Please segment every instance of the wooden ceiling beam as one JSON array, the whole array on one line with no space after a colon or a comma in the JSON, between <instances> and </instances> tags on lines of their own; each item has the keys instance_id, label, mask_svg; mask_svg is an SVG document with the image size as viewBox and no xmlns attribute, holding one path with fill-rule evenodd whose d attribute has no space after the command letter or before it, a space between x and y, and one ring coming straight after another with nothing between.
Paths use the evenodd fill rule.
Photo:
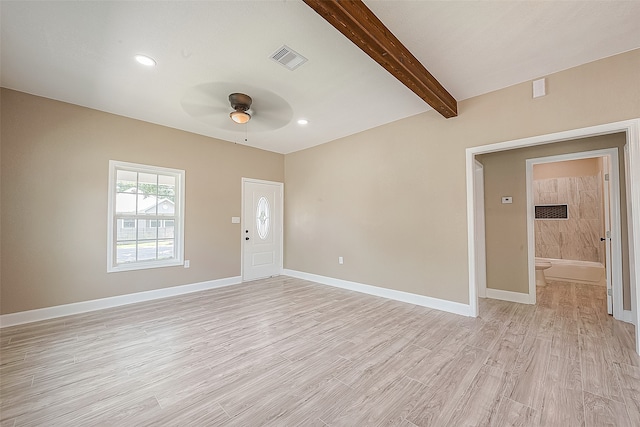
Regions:
<instances>
[{"instance_id":1,"label":"wooden ceiling beam","mask_svg":"<svg viewBox=\"0 0 640 427\"><path fill-rule=\"evenodd\" d=\"M448 118L457 116L457 101L447 91L391 32L373 13L361 0L353 1L325 0L302 0L309 6L368 55L443 116Z\"/></svg>"}]
</instances>

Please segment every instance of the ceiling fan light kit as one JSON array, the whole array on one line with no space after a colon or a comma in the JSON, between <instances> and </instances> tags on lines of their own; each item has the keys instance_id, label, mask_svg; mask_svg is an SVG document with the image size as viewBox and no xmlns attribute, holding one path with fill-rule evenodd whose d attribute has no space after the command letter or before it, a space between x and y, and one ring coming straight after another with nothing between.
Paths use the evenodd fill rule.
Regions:
<instances>
[{"instance_id":1,"label":"ceiling fan light kit","mask_svg":"<svg viewBox=\"0 0 640 427\"><path fill-rule=\"evenodd\" d=\"M236 123L240 124L244 124L248 122L251 118L250 114L244 111L241 111L237 110L230 113L230 118Z\"/></svg>"},{"instance_id":2,"label":"ceiling fan light kit","mask_svg":"<svg viewBox=\"0 0 640 427\"><path fill-rule=\"evenodd\" d=\"M235 123L242 124L247 123L251 119L251 115L246 111L250 109L252 102L252 98L246 94L238 93L233 93L229 95L229 101L234 111L230 113L230 117Z\"/></svg>"}]
</instances>

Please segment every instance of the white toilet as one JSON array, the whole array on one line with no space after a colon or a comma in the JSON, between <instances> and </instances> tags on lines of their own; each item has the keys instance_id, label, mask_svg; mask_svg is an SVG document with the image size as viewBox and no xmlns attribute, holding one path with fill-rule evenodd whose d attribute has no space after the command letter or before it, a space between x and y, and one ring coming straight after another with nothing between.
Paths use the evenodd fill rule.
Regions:
<instances>
[{"instance_id":1,"label":"white toilet","mask_svg":"<svg viewBox=\"0 0 640 427\"><path fill-rule=\"evenodd\" d=\"M535 261L535 272L536 286L546 286L547 284L544 271L553 266L550 262L537 259Z\"/></svg>"}]
</instances>

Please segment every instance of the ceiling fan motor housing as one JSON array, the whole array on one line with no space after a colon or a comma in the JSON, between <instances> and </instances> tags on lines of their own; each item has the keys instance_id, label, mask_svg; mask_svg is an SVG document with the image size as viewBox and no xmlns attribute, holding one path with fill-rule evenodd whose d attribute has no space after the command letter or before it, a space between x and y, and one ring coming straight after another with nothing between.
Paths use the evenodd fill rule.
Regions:
<instances>
[{"instance_id":1,"label":"ceiling fan motor housing","mask_svg":"<svg viewBox=\"0 0 640 427\"><path fill-rule=\"evenodd\" d=\"M252 98L246 94L238 93L233 93L229 95L229 100L232 108L237 111L246 111L250 109L252 102Z\"/></svg>"}]
</instances>

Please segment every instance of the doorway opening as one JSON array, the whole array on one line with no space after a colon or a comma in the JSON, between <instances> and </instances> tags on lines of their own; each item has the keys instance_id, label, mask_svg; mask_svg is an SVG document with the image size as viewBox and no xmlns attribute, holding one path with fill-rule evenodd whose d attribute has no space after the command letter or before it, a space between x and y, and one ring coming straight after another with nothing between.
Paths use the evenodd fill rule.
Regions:
<instances>
[{"instance_id":1,"label":"doorway opening","mask_svg":"<svg viewBox=\"0 0 640 427\"><path fill-rule=\"evenodd\" d=\"M607 313L623 321L623 299L622 245L618 148L574 153L530 159L526 161L529 287L532 303L537 294L535 285L546 286L546 278L553 282L567 282L606 286Z\"/></svg>"},{"instance_id":2,"label":"doorway opening","mask_svg":"<svg viewBox=\"0 0 640 427\"><path fill-rule=\"evenodd\" d=\"M483 279L477 276L483 272L477 264L483 257L477 255L485 250L485 241L478 238L476 231L477 225L477 208L476 201L478 192L476 156L486 154L504 152L521 148L532 147L598 136L622 133L625 139L624 158L626 189L625 193L627 200L625 205L621 207L621 214L628 217L628 266L630 281L629 298L630 310L626 319L636 325L640 325L640 312L637 308L640 304L640 294L637 290L637 275L640 270L640 119L629 120L533 137L470 148L466 149L467 213L468 243L469 299L469 311L472 316L478 316L478 296L481 292L477 285L483 283ZM640 353L640 328L635 327L636 352ZM535 280L535 268L529 270L529 283ZM525 295L531 298L530 292ZM527 264L525 255L525 270Z\"/></svg>"}]
</instances>

